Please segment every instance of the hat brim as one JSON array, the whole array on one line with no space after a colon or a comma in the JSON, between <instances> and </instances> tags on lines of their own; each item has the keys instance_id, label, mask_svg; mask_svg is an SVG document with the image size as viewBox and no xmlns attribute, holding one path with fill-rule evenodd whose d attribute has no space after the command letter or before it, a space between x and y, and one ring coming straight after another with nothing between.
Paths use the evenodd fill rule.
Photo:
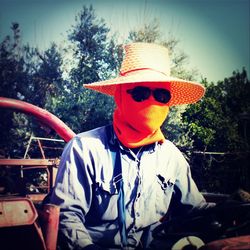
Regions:
<instances>
[{"instance_id":1,"label":"hat brim","mask_svg":"<svg viewBox=\"0 0 250 250\"><path fill-rule=\"evenodd\" d=\"M199 83L194 82L168 76L159 72L144 70L146 71L136 71L124 76L120 76L116 78L104 81L96 82L89 84L84 84L83 86L90 89L109 95L114 96L117 85L124 84L138 83L149 82L161 82L166 83L171 93L171 99L167 105L170 106L195 103L203 97L205 93L205 87Z\"/></svg>"}]
</instances>

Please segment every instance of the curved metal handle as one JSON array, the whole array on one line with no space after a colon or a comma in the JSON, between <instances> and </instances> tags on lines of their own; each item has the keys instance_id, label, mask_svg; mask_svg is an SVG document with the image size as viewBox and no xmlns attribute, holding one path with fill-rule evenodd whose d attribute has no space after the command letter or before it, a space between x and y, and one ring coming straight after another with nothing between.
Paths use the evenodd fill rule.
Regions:
<instances>
[{"instance_id":1,"label":"curved metal handle","mask_svg":"<svg viewBox=\"0 0 250 250\"><path fill-rule=\"evenodd\" d=\"M67 142L75 136L75 133L61 120L56 116L46 110L29 103L22 101L14 99L2 97L0 97L0 108L7 108L17 110L17 111L25 113L29 115L32 115L48 126L56 131L59 136Z\"/></svg>"}]
</instances>

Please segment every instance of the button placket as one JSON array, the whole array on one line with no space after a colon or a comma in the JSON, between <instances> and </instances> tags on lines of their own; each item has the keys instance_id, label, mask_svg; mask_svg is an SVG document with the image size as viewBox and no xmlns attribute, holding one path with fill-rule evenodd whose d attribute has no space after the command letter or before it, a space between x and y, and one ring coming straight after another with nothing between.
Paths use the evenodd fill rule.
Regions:
<instances>
[{"instance_id":1,"label":"button placket","mask_svg":"<svg viewBox=\"0 0 250 250\"><path fill-rule=\"evenodd\" d=\"M141 209L140 205L140 201L142 185L142 180L140 166L140 157L138 157L132 152L130 152L132 157L128 157L126 160L130 169L131 170L128 170L129 173L127 177L128 177L128 187L127 185L128 190L134 190L134 200L131 204L131 208L130 212L132 219L131 229L129 230L128 237L128 241L132 243L132 245L137 244L138 240L136 236L138 230L141 226L140 225L142 220L140 211Z\"/></svg>"},{"instance_id":2,"label":"button placket","mask_svg":"<svg viewBox=\"0 0 250 250\"><path fill-rule=\"evenodd\" d=\"M138 184L137 191L134 203L134 211L135 215L134 222L134 228L136 231L139 227L140 222L141 218L140 208L140 200L142 183L140 167L140 162L141 161L137 160L137 172Z\"/></svg>"},{"instance_id":3,"label":"button placket","mask_svg":"<svg viewBox=\"0 0 250 250\"><path fill-rule=\"evenodd\" d=\"M136 245L137 247L138 241L135 236L135 231L132 232L132 229L131 232L128 236L128 243L133 246L135 247Z\"/></svg>"}]
</instances>

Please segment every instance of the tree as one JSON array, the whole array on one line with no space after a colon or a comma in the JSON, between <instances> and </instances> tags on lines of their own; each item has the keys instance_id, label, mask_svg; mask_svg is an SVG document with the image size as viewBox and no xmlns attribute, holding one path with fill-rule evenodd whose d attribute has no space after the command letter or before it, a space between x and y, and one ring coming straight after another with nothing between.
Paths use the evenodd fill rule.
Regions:
<instances>
[{"instance_id":1,"label":"tree","mask_svg":"<svg viewBox=\"0 0 250 250\"><path fill-rule=\"evenodd\" d=\"M250 127L250 102L249 98L250 92L250 83L248 79L246 70L244 68L241 72L235 71L232 76L221 81L216 84L204 82L207 87L206 95L201 101L194 105L190 105L183 114L182 119L184 126L184 132L188 134L193 142L193 146L192 151L200 151L206 153L193 153L191 159L192 164L197 173L196 179L199 181L203 180L202 186L211 191L227 192L231 193L238 188L244 188L250 192L249 180L250 180L249 162L250 156L249 150L250 140L249 125Z\"/></svg>"},{"instance_id":2,"label":"tree","mask_svg":"<svg viewBox=\"0 0 250 250\"><path fill-rule=\"evenodd\" d=\"M202 101L194 105L187 106L188 107L183 115L183 121L186 125L185 132L190 134L194 142L194 148L198 150L207 151L219 151L230 152L234 151L245 150L249 142L249 135L243 135L242 123L249 113L249 107L250 103L249 99L250 89L249 81L245 69L241 72L234 72L232 76L221 81L216 84L204 82L207 87L206 94Z\"/></svg>"},{"instance_id":3,"label":"tree","mask_svg":"<svg viewBox=\"0 0 250 250\"><path fill-rule=\"evenodd\" d=\"M84 7L76 17L76 23L69 32L69 38L73 50L67 49L73 55L68 65L72 67L67 78L63 78L63 74L62 70L63 64L62 51L54 44L47 50L43 52L29 46L30 45L23 46L20 41L20 29L17 23L12 24L13 36L13 42L9 36L1 43L0 51L1 79L1 92L3 96L24 100L40 107L45 108L52 112L64 121L76 132L80 132L94 127L99 126L111 121L114 106L113 99L109 97L83 88L82 84L103 80L112 76L117 73L119 66L121 55L121 49L116 43L114 36L109 39L109 30L104 21L97 18L92 7ZM47 130L41 130L41 124L35 125L34 121L24 115L2 110L4 122L0 125L5 136L1 138L1 145L7 145L4 151L9 152L13 152L13 148L22 148L27 141L32 132L40 136L51 136ZM18 155L22 156L24 151L18 150Z\"/></svg>"},{"instance_id":4,"label":"tree","mask_svg":"<svg viewBox=\"0 0 250 250\"><path fill-rule=\"evenodd\" d=\"M57 107L57 112L62 119L67 121L75 132L79 132L103 125L112 120L112 116L114 105L112 98L96 92L83 88L82 84L86 84L107 79L117 73L121 56L119 47L115 41L115 37L109 38L109 29L106 25L103 19L98 19L92 6L89 7L83 6L83 8L76 17L76 23L69 32L69 40L74 44L72 53L74 60L72 69L70 70L66 94L63 101Z\"/></svg>"},{"instance_id":5,"label":"tree","mask_svg":"<svg viewBox=\"0 0 250 250\"><path fill-rule=\"evenodd\" d=\"M8 36L1 42L0 47L0 69L1 67L0 82L1 82L0 87L1 96L18 99L23 98L27 94L27 90L24 86L29 81L27 72L25 68L25 64L23 55L24 51L20 44L20 29L18 23L12 23L11 29L13 33L13 37ZM24 116L15 114L12 112L1 109L0 112L1 119L0 128L0 147L2 152L0 154L13 153L13 148L20 149L20 142L27 137L26 131L22 130L14 130L20 125L21 129L25 125L27 128L27 121ZM13 133L17 133L20 140L13 140Z\"/></svg>"},{"instance_id":6,"label":"tree","mask_svg":"<svg viewBox=\"0 0 250 250\"><path fill-rule=\"evenodd\" d=\"M43 108L50 107L51 105L52 99L62 94L64 90L64 82L62 76L62 72L61 68L62 64L62 58L55 43L52 43L50 47L45 51L40 53L38 49L35 49L32 56L36 57L37 63L32 66L36 69L30 74L31 79L31 83L29 87L30 91L32 94L28 99L29 102L34 103L39 106Z\"/></svg>"},{"instance_id":7,"label":"tree","mask_svg":"<svg viewBox=\"0 0 250 250\"><path fill-rule=\"evenodd\" d=\"M1 95L12 98L19 98L25 94L26 92L23 87L23 83L27 81L28 76L25 70L25 65L23 55L23 49L20 44L20 29L18 23L13 23L11 27L13 33L13 37L8 36L1 42L0 47L0 63L1 73L0 77L1 85L0 84Z\"/></svg>"},{"instance_id":8,"label":"tree","mask_svg":"<svg viewBox=\"0 0 250 250\"><path fill-rule=\"evenodd\" d=\"M44 52L39 52L38 49L31 48L29 45L23 46L20 40L20 26L16 23L12 23L13 38L8 36L0 43L0 61L1 73L0 77L1 83L0 87L1 95L2 96L26 101L36 105L51 110L53 99L61 93L61 86L63 85L61 67L62 60L55 44L51 44L51 48ZM33 119L23 114L1 109L1 114L2 120L0 124L0 131L1 140L0 144L4 154L8 153L13 157L22 157L25 150L25 144L33 132L35 135L44 136L47 134L46 129L41 131L41 124L37 124Z\"/></svg>"}]
</instances>

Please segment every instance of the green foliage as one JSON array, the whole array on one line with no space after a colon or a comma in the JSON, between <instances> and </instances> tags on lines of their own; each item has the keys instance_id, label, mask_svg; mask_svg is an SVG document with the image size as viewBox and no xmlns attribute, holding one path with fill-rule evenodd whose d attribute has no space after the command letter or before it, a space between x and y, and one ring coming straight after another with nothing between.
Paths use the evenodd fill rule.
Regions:
<instances>
[{"instance_id":1,"label":"green foliage","mask_svg":"<svg viewBox=\"0 0 250 250\"><path fill-rule=\"evenodd\" d=\"M76 22L72 29L69 32L69 39L73 45L71 48L73 48L71 52L75 62L70 70L68 84L64 96L60 98L60 102L57 102L55 112L61 118L68 123L73 130L78 133L99 126L106 124L112 120L112 115L114 107L113 99L105 95L83 88L82 84L87 84L98 81L104 80L113 76L118 72L120 62L121 54L120 46L116 45L115 38L113 37L109 40L109 30L104 21L97 18L94 10L91 6L88 8L84 6L83 8L76 17Z\"/></svg>"},{"instance_id":2,"label":"green foliage","mask_svg":"<svg viewBox=\"0 0 250 250\"><path fill-rule=\"evenodd\" d=\"M15 23L12 26L13 38L7 36L0 45L0 60L1 72L0 79L1 83L0 88L1 96L23 100L44 108L50 108L52 102L51 99L61 93L63 83L61 75L62 73L60 69L62 61L59 53L55 44L51 44L51 48L41 54L37 49L33 49L28 46L22 46L20 40L20 32L19 25ZM0 129L0 145L3 155L8 154L11 156L20 157L24 156L24 142L28 140L32 133L36 134L38 136L49 136L48 131L41 128L41 124L36 123L28 116L21 114L15 114L14 112L2 109L0 111L1 118Z\"/></svg>"},{"instance_id":3,"label":"green foliage","mask_svg":"<svg viewBox=\"0 0 250 250\"><path fill-rule=\"evenodd\" d=\"M0 79L0 91L1 95L6 97L19 99L19 98L26 94L27 90L22 87L23 83L28 81L28 75L26 71L23 56L22 57L23 50L20 46L20 31L18 23L13 23L11 28L13 32L13 37L7 36L0 45L0 66L1 70ZM9 131L15 129L17 123L23 124L23 118L18 119L12 112L0 109L0 114L1 118L0 129L0 146L1 150L0 154L5 155L8 150L11 146L17 144L12 140L12 136ZM24 134L19 138L21 139L25 138Z\"/></svg>"},{"instance_id":4,"label":"green foliage","mask_svg":"<svg viewBox=\"0 0 250 250\"><path fill-rule=\"evenodd\" d=\"M189 105L184 114L183 115L183 123L186 125L185 132L190 134L191 137L194 142L194 148L201 150L212 151L219 151L228 152L245 150L249 142L249 135L244 134L243 128L249 120L249 112L250 102L249 98L250 92L250 86L245 69L241 72L234 72L232 77L223 79L224 81L213 84L203 83L207 85L207 89L206 94L203 100L194 105Z\"/></svg>"},{"instance_id":5,"label":"green foliage","mask_svg":"<svg viewBox=\"0 0 250 250\"><path fill-rule=\"evenodd\" d=\"M113 71L117 69L117 61L116 48L115 44L113 40L108 38L109 33L109 29L106 25L103 19L98 19L92 6L88 8L84 6L80 13L76 17L76 23L73 27L69 32L69 40L75 44L75 50L73 51L73 55L76 60L78 65L71 72L71 77L75 84L79 85L83 84L87 84L93 82L106 79Z\"/></svg>"},{"instance_id":6,"label":"green foliage","mask_svg":"<svg viewBox=\"0 0 250 250\"><path fill-rule=\"evenodd\" d=\"M129 32L129 37L127 38L131 41L136 42L141 42L154 43L161 38L161 36L159 28L159 23L156 18L151 21L143 24L142 27L138 27L135 29Z\"/></svg>"},{"instance_id":7,"label":"green foliage","mask_svg":"<svg viewBox=\"0 0 250 250\"><path fill-rule=\"evenodd\" d=\"M250 122L250 98L250 83L247 77L247 73L244 68L241 72L233 72L232 76L221 81L216 84L204 82L207 87L206 95L201 101L194 105L189 105L182 116L184 133L188 133L193 143L193 147L189 150L191 151L190 160L195 178L201 188L214 192L232 193L239 188L250 190L249 181L250 177L249 164L250 152L249 154L250 136L249 130ZM201 152L207 152L207 154L202 154ZM195 151L201 151L196 154Z\"/></svg>"},{"instance_id":8,"label":"green foliage","mask_svg":"<svg viewBox=\"0 0 250 250\"><path fill-rule=\"evenodd\" d=\"M0 81L1 81L0 90L1 94L7 97L13 98L17 98L27 93L22 86L21 82L26 82L28 79L28 75L25 66L23 55L23 48L20 47L20 33L19 24L13 23L11 28L13 32L13 39L9 36L6 37L0 45L0 66L1 70Z\"/></svg>"}]
</instances>

